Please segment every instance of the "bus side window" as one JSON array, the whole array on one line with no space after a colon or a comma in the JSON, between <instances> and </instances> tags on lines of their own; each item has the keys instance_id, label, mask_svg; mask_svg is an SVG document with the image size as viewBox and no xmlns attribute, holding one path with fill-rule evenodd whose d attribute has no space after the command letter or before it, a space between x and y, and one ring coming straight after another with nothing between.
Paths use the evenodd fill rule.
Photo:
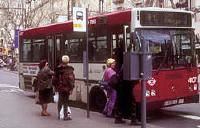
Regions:
<instances>
[{"instance_id":1,"label":"bus side window","mask_svg":"<svg viewBox=\"0 0 200 128\"><path fill-rule=\"evenodd\" d=\"M48 55L47 54L48 58L48 61L50 68L53 68L54 64L54 48L53 39L52 38L48 38L47 43L48 43L48 47L47 51Z\"/></svg>"},{"instance_id":2,"label":"bus side window","mask_svg":"<svg viewBox=\"0 0 200 128\"><path fill-rule=\"evenodd\" d=\"M31 50L31 40L29 39L24 39L23 42L24 40L23 45L21 51L20 51L22 54L21 60L24 61L31 61L32 56L31 58L32 55Z\"/></svg>"},{"instance_id":3,"label":"bus side window","mask_svg":"<svg viewBox=\"0 0 200 128\"><path fill-rule=\"evenodd\" d=\"M134 45L132 40L131 42L131 38L130 33L127 33L126 38L127 51L132 52L134 51Z\"/></svg>"},{"instance_id":4,"label":"bus side window","mask_svg":"<svg viewBox=\"0 0 200 128\"><path fill-rule=\"evenodd\" d=\"M61 55L61 37L57 37L56 42L56 57L60 57Z\"/></svg>"},{"instance_id":5,"label":"bus side window","mask_svg":"<svg viewBox=\"0 0 200 128\"><path fill-rule=\"evenodd\" d=\"M107 40L107 36L99 36L101 37L97 37L96 48L95 61L98 62L105 62L107 58L107 55L108 57L110 53L109 50Z\"/></svg>"},{"instance_id":6,"label":"bus side window","mask_svg":"<svg viewBox=\"0 0 200 128\"><path fill-rule=\"evenodd\" d=\"M33 52L32 57L33 55L33 61L38 62L43 59L45 59L45 46L44 39L39 39L37 40L33 40L32 49L33 47Z\"/></svg>"},{"instance_id":7,"label":"bus side window","mask_svg":"<svg viewBox=\"0 0 200 128\"><path fill-rule=\"evenodd\" d=\"M67 40L65 41L64 54L67 54L70 58L71 62L81 62L82 60L83 46L82 47L83 41L83 39L70 39L72 40Z\"/></svg>"},{"instance_id":8,"label":"bus side window","mask_svg":"<svg viewBox=\"0 0 200 128\"><path fill-rule=\"evenodd\" d=\"M96 56L95 56L97 51L97 47L95 41L90 41L88 44L88 49L89 55L88 53L89 61L91 61L92 62L96 60Z\"/></svg>"},{"instance_id":9,"label":"bus side window","mask_svg":"<svg viewBox=\"0 0 200 128\"><path fill-rule=\"evenodd\" d=\"M112 49L111 47L112 51L111 50L112 56L114 51L112 50L115 49L117 44L116 38L116 34L112 34L112 47L111 45Z\"/></svg>"}]
</instances>

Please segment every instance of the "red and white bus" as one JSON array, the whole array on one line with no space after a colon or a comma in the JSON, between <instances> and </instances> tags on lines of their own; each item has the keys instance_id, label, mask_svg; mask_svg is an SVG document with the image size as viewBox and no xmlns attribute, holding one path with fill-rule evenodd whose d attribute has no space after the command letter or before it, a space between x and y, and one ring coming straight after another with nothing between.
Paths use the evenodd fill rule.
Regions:
<instances>
[{"instance_id":1,"label":"red and white bus","mask_svg":"<svg viewBox=\"0 0 200 128\"><path fill-rule=\"evenodd\" d=\"M196 61L194 39L195 36L192 17L193 17L192 12L181 10L158 8L135 8L132 9L114 12L91 17L89 19L89 61L90 107L92 108L101 110L103 108L106 101L106 95L97 82L102 79L103 72L105 68L105 61L112 56L113 49L116 48L116 45L122 38L124 47L123 51L129 51L140 52L142 46L146 43L147 49L152 55L152 65L153 69L151 78L147 81L146 85L147 109L156 109L179 104L190 103L195 103L199 101L198 90ZM76 78L75 88L70 99L80 103L86 104L87 98L85 80L83 76L83 52L86 46L86 41L84 33L73 32L73 21L66 21L68 22L58 23L40 27L27 29L20 32L20 74L20 88L27 90L32 90L32 82L38 71L38 64L41 59L47 59L51 68L54 69L57 64L57 59L64 54L70 55L70 64L74 66ZM141 98L140 83L139 81L134 90L136 96L136 100L139 104Z\"/></svg>"}]
</instances>

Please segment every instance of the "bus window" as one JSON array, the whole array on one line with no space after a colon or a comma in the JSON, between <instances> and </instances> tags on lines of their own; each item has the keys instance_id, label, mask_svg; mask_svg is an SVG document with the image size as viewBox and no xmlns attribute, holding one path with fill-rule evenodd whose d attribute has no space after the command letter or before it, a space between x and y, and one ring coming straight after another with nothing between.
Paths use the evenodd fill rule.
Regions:
<instances>
[{"instance_id":1,"label":"bus window","mask_svg":"<svg viewBox=\"0 0 200 128\"><path fill-rule=\"evenodd\" d=\"M116 34L113 34L112 37L112 48L115 49L117 44L116 38Z\"/></svg>"},{"instance_id":2,"label":"bus window","mask_svg":"<svg viewBox=\"0 0 200 128\"><path fill-rule=\"evenodd\" d=\"M22 48L20 52L21 52L21 60L24 61L31 61L31 55L32 57L31 52L31 40L29 39L24 39L22 45L23 43Z\"/></svg>"},{"instance_id":3,"label":"bus window","mask_svg":"<svg viewBox=\"0 0 200 128\"><path fill-rule=\"evenodd\" d=\"M61 39L58 37L56 40L56 58L60 58L61 56ZM57 64L56 63L56 65L57 65Z\"/></svg>"},{"instance_id":4,"label":"bus window","mask_svg":"<svg viewBox=\"0 0 200 128\"><path fill-rule=\"evenodd\" d=\"M49 38L48 41L48 53L47 51L48 55L48 61L50 68L54 69L52 68L55 66L54 63L55 62L54 57L54 46L53 39Z\"/></svg>"},{"instance_id":5,"label":"bus window","mask_svg":"<svg viewBox=\"0 0 200 128\"><path fill-rule=\"evenodd\" d=\"M94 52L96 53L94 56L95 60L93 61L100 62L105 62L107 58L107 56L110 56L109 52L110 54L107 42L107 37L105 36L100 36L102 37L97 37L96 47Z\"/></svg>"},{"instance_id":6,"label":"bus window","mask_svg":"<svg viewBox=\"0 0 200 128\"><path fill-rule=\"evenodd\" d=\"M165 31L159 30L154 31L148 30L143 30L142 29L141 34L143 41L143 45L145 46L145 50L148 52L152 53L152 59L153 57L152 63L153 69L160 69L162 68L167 69L165 68L170 69L173 62L172 54L173 55L171 48L172 48L172 41L170 41L170 33Z\"/></svg>"},{"instance_id":7,"label":"bus window","mask_svg":"<svg viewBox=\"0 0 200 128\"><path fill-rule=\"evenodd\" d=\"M119 34L118 37L118 39L123 39L123 34Z\"/></svg>"},{"instance_id":8,"label":"bus window","mask_svg":"<svg viewBox=\"0 0 200 128\"><path fill-rule=\"evenodd\" d=\"M127 51L133 52L134 51L134 47L133 42L132 44L130 37L131 39L130 34L131 33L127 33L126 38Z\"/></svg>"},{"instance_id":9,"label":"bus window","mask_svg":"<svg viewBox=\"0 0 200 128\"><path fill-rule=\"evenodd\" d=\"M69 42L69 40L65 40L64 45L64 54L69 55L70 51Z\"/></svg>"},{"instance_id":10,"label":"bus window","mask_svg":"<svg viewBox=\"0 0 200 128\"><path fill-rule=\"evenodd\" d=\"M56 39L56 50L59 51L60 51L61 47L60 49L60 39Z\"/></svg>"},{"instance_id":11,"label":"bus window","mask_svg":"<svg viewBox=\"0 0 200 128\"><path fill-rule=\"evenodd\" d=\"M122 48L124 48L124 45L126 45L124 44L123 34L114 34L112 35L112 54L114 54L114 49L116 49L118 47L119 43L123 43L123 44L120 44L120 45L123 45L123 47ZM131 42L129 41L129 42ZM130 39L129 39L130 40ZM124 49L123 50L124 50Z\"/></svg>"},{"instance_id":12,"label":"bus window","mask_svg":"<svg viewBox=\"0 0 200 128\"><path fill-rule=\"evenodd\" d=\"M82 60L83 46L82 47L83 43L83 39L73 39L69 40L66 40L65 42L64 53L68 55L69 55L71 63L72 62L81 62Z\"/></svg>"},{"instance_id":13,"label":"bus window","mask_svg":"<svg viewBox=\"0 0 200 128\"><path fill-rule=\"evenodd\" d=\"M175 34L172 39L173 39L174 48L175 60L175 66L185 66L192 63L192 52L191 41L190 34Z\"/></svg>"},{"instance_id":14,"label":"bus window","mask_svg":"<svg viewBox=\"0 0 200 128\"><path fill-rule=\"evenodd\" d=\"M33 47L33 61L38 62L43 59L45 59L45 44L43 39L38 39L40 40L33 40L32 49Z\"/></svg>"},{"instance_id":15,"label":"bus window","mask_svg":"<svg viewBox=\"0 0 200 128\"><path fill-rule=\"evenodd\" d=\"M89 51L88 56L90 62L94 62L96 59L97 46L95 40L91 40L90 42L89 40L88 47L88 53Z\"/></svg>"}]
</instances>

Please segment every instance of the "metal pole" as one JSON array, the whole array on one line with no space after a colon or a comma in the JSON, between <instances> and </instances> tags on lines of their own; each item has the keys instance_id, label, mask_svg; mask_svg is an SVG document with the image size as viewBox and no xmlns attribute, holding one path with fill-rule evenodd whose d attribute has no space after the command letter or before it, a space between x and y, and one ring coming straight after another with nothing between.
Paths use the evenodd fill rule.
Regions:
<instances>
[{"instance_id":1,"label":"metal pole","mask_svg":"<svg viewBox=\"0 0 200 128\"><path fill-rule=\"evenodd\" d=\"M101 13L101 0L99 0L99 13Z\"/></svg>"},{"instance_id":2,"label":"metal pole","mask_svg":"<svg viewBox=\"0 0 200 128\"><path fill-rule=\"evenodd\" d=\"M53 0L49 1L51 2L50 7L51 5L51 16L52 14L51 19L51 23L54 23L55 21L54 17L55 19L54 12L54 4Z\"/></svg>"},{"instance_id":3,"label":"metal pole","mask_svg":"<svg viewBox=\"0 0 200 128\"><path fill-rule=\"evenodd\" d=\"M86 77L87 91L87 118L91 117L90 116L89 107L89 72L88 71L89 67L88 52L88 8L86 8Z\"/></svg>"},{"instance_id":4,"label":"metal pole","mask_svg":"<svg viewBox=\"0 0 200 128\"><path fill-rule=\"evenodd\" d=\"M70 20L70 1L68 0L67 10L68 16L68 20Z\"/></svg>"},{"instance_id":5,"label":"metal pole","mask_svg":"<svg viewBox=\"0 0 200 128\"><path fill-rule=\"evenodd\" d=\"M142 107L141 111L142 119L141 117L142 123L141 128L146 128L146 82L144 78L144 74L142 74Z\"/></svg>"},{"instance_id":6,"label":"metal pole","mask_svg":"<svg viewBox=\"0 0 200 128\"><path fill-rule=\"evenodd\" d=\"M24 27L27 28L27 16L26 7L24 10Z\"/></svg>"},{"instance_id":7,"label":"metal pole","mask_svg":"<svg viewBox=\"0 0 200 128\"><path fill-rule=\"evenodd\" d=\"M23 30L25 27L25 20L24 7L24 1L22 0L21 3L21 8L22 8L21 12L22 16L22 21L21 19Z\"/></svg>"},{"instance_id":8,"label":"metal pole","mask_svg":"<svg viewBox=\"0 0 200 128\"><path fill-rule=\"evenodd\" d=\"M142 79L141 84L142 84L141 87L142 88L141 91L142 96L142 100L141 105L142 103L141 108L141 117L142 123L141 128L146 128L146 77L145 79L146 75L145 77L146 73L146 71L145 64L146 66L145 62L146 64L145 58L146 60L145 56L146 56L145 52L146 53L145 49L145 45L143 45L142 48L141 64L142 65L141 76Z\"/></svg>"},{"instance_id":9,"label":"metal pole","mask_svg":"<svg viewBox=\"0 0 200 128\"><path fill-rule=\"evenodd\" d=\"M104 0L102 0L102 14L104 10L103 9L104 4Z\"/></svg>"}]
</instances>

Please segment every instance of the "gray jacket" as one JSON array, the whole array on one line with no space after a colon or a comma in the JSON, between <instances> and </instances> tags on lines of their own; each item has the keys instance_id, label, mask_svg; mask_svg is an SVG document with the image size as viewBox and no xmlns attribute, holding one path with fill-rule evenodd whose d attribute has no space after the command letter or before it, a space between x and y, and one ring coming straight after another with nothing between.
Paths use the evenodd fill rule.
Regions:
<instances>
[{"instance_id":1,"label":"gray jacket","mask_svg":"<svg viewBox=\"0 0 200 128\"><path fill-rule=\"evenodd\" d=\"M54 73L49 67L45 67L43 68L38 72L37 77L38 81L37 86L38 90L43 90L48 88L52 88L52 75L54 75Z\"/></svg>"}]
</instances>

